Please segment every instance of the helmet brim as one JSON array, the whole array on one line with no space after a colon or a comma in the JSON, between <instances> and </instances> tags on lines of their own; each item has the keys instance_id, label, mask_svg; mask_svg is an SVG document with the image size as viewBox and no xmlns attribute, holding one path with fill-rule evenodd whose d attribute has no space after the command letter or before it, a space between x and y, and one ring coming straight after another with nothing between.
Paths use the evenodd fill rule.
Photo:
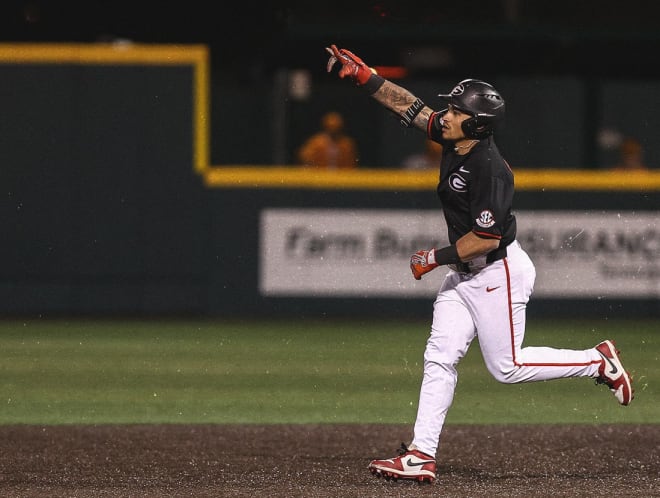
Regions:
<instances>
[{"instance_id":1,"label":"helmet brim","mask_svg":"<svg viewBox=\"0 0 660 498\"><path fill-rule=\"evenodd\" d=\"M457 100L454 96L446 94L440 94L436 96L439 97L441 101L448 105L450 105L465 114L469 115L474 116L475 114L462 106Z\"/></svg>"}]
</instances>

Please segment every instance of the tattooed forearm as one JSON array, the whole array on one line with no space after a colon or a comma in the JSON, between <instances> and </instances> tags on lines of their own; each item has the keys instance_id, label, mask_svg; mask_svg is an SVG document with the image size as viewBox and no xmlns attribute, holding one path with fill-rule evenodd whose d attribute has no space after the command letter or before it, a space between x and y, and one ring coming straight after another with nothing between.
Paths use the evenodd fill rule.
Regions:
<instances>
[{"instance_id":1,"label":"tattooed forearm","mask_svg":"<svg viewBox=\"0 0 660 498\"><path fill-rule=\"evenodd\" d=\"M397 114L403 114L416 99L416 97L409 91L389 81L385 81L378 91L373 94L373 98L386 107Z\"/></svg>"},{"instance_id":2,"label":"tattooed forearm","mask_svg":"<svg viewBox=\"0 0 660 498\"><path fill-rule=\"evenodd\" d=\"M395 114L399 116L403 116L413 103L417 100L416 96L406 89L386 80L384 83L372 96L375 100ZM413 120L413 125L421 130L425 131L427 122L430 117L433 110L425 106Z\"/></svg>"}]
</instances>

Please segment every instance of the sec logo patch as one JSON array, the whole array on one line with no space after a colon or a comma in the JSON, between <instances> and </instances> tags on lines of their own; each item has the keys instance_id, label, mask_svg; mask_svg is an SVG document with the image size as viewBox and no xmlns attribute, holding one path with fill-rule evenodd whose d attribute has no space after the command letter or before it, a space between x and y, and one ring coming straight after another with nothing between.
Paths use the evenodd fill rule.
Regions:
<instances>
[{"instance_id":1,"label":"sec logo patch","mask_svg":"<svg viewBox=\"0 0 660 498\"><path fill-rule=\"evenodd\" d=\"M479 217L475 220L478 225L483 228L489 228L495 224L495 220L493 214L490 210L485 210L480 213Z\"/></svg>"}]
</instances>

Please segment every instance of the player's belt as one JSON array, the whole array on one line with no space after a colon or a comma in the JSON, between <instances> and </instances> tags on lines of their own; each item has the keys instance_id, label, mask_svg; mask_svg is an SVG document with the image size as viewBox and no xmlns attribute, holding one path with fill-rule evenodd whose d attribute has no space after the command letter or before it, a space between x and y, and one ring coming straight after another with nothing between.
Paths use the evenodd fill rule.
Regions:
<instances>
[{"instance_id":1,"label":"player's belt","mask_svg":"<svg viewBox=\"0 0 660 498\"><path fill-rule=\"evenodd\" d=\"M507 257L507 246L505 246L489 253L485 256L480 257L468 262L462 262L448 265L451 269L460 273L471 274L477 273L487 266L489 264Z\"/></svg>"},{"instance_id":2,"label":"player's belt","mask_svg":"<svg viewBox=\"0 0 660 498\"><path fill-rule=\"evenodd\" d=\"M487 254L486 261L486 263L491 263L495 261L501 260L507 256L507 249L508 245L498 249Z\"/></svg>"},{"instance_id":3,"label":"player's belt","mask_svg":"<svg viewBox=\"0 0 660 498\"><path fill-rule=\"evenodd\" d=\"M464 263L463 262L459 263L449 264L447 266L453 270L460 273L471 273L468 263Z\"/></svg>"}]
</instances>

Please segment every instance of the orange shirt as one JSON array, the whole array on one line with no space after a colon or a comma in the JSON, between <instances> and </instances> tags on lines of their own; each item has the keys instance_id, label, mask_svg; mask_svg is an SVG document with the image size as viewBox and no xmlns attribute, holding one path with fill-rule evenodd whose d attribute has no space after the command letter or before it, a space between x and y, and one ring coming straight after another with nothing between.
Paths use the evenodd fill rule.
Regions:
<instances>
[{"instance_id":1,"label":"orange shirt","mask_svg":"<svg viewBox=\"0 0 660 498\"><path fill-rule=\"evenodd\" d=\"M326 132L319 132L308 139L299 149L298 158L301 163L306 166L324 169L351 169L357 167L358 157L357 150L355 141L351 137L345 136L340 136L333 140Z\"/></svg>"}]
</instances>

